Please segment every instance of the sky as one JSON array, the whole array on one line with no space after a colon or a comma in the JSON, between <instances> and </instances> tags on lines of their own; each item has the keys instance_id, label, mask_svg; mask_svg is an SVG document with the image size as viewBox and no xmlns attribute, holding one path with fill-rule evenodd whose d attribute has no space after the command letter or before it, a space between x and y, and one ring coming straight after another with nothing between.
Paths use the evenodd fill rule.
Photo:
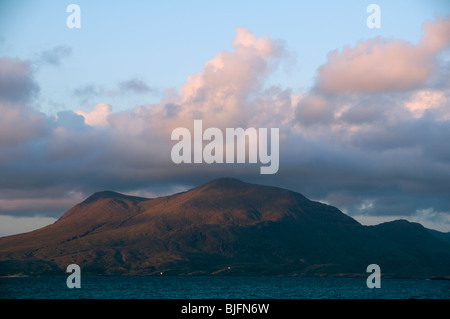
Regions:
<instances>
[{"instance_id":1,"label":"sky","mask_svg":"<svg viewBox=\"0 0 450 319\"><path fill-rule=\"evenodd\" d=\"M111 190L132 195L155 197L182 191L220 177L235 177L247 182L277 186L297 191L309 198L335 206L364 224L375 224L401 218L441 231L450 232L450 2L443 0L417 1L293 1L98 1L5 0L0 3L0 236L30 231L53 222L69 209L96 191ZM274 174L260 174L259 164L176 164L171 160L172 130L181 127L192 129L195 119L201 119L205 128L279 128L279 170ZM69 28L67 7L73 3L80 7L80 28ZM372 13L366 10L370 4L378 4L380 28L369 28L367 22Z\"/></svg>"}]
</instances>

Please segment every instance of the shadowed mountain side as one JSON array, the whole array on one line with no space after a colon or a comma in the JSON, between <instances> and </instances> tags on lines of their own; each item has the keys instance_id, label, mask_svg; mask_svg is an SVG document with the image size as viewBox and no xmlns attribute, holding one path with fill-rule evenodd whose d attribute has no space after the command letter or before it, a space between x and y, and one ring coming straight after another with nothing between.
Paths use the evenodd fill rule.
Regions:
<instances>
[{"instance_id":1,"label":"shadowed mountain side","mask_svg":"<svg viewBox=\"0 0 450 319\"><path fill-rule=\"evenodd\" d=\"M0 238L0 274L7 275L22 273L63 273L68 264L77 263L86 273L119 274L232 274L309 275L365 275L366 266L374 262L380 265L383 275L413 277L448 276L450 271L450 244L439 238L421 225L404 221L398 221L372 226L363 226L334 207L309 200L300 194L280 188L250 184L229 178L222 178L185 192L153 199L134 197L111 192L96 193L68 211L54 224L29 233Z\"/></svg>"}]
</instances>

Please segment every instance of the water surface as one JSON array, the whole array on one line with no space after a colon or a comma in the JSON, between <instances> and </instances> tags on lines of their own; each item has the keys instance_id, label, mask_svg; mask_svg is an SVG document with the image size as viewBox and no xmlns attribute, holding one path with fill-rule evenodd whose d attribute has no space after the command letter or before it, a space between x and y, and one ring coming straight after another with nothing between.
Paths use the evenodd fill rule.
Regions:
<instances>
[{"instance_id":1,"label":"water surface","mask_svg":"<svg viewBox=\"0 0 450 319\"><path fill-rule=\"evenodd\" d=\"M184 276L81 276L81 288L69 289L66 284L67 277L47 277L28 277L0 278L0 298L27 299L70 299L74 298L91 299L219 299L365 299L450 299L450 281L406 279L382 279L380 288L369 289L366 284L366 278L334 278L300 277L250 277Z\"/></svg>"}]
</instances>

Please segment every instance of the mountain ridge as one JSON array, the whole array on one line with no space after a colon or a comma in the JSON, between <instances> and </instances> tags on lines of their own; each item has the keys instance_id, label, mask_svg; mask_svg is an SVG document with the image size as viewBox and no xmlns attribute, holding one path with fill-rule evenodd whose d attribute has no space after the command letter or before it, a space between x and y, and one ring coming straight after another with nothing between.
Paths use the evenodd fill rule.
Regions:
<instances>
[{"instance_id":1,"label":"mountain ridge","mask_svg":"<svg viewBox=\"0 0 450 319\"><path fill-rule=\"evenodd\" d=\"M406 221L395 221L372 226L364 226L335 207L310 200L296 192L281 188L247 183L233 178L220 178L180 193L148 199L109 191L95 193L63 214L55 223L32 232L0 238L0 275L56 273L62 273L68 264L77 263L87 272L98 274L155 274L194 275L230 274L241 275L290 275L311 276L337 275L360 276L365 275L365 267L372 263L379 263L385 276L413 277L450 276L450 243L440 239L440 234L432 232L419 224Z\"/></svg>"},{"instance_id":2,"label":"mountain ridge","mask_svg":"<svg viewBox=\"0 0 450 319\"><path fill-rule=\"evenodd\" d=\"M149 200L151 198L146 198L142 197L127 195L118 192L107 190L104 191L96 192L83 201L83 202L80 204L93 202L100 199L115 198L122 198L133 199L139 201Z\"/></svg>"}]
</instances>

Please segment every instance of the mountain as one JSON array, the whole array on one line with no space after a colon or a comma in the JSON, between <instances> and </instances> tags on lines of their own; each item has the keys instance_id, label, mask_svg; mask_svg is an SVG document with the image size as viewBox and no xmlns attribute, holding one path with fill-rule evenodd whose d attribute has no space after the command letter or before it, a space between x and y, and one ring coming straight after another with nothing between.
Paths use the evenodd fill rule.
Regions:
<instances>
[{"instance_id":1,"label":"mountain","mask_svg":"<svg viewBox=\"0 0 450 319\"><path fill-rule=\"evenodd\" d=\"M220 178L182 193L150 199L125 195L109 191L96 193L69 210L53 224L31 232L0 238L0 275L29 274L64 274L68 264L77 263L85 274L145 274L252 275L334 275L367 276L366 266L373 263L380 265L383 276L410 277L441 277L450 275L450 243L445 240L447 234L429 230L419 224L401 220L381 224L376 226L364 226L334 207L310 200L298 193L280 188L251 184L230 178Z\"/></svg>"}]
</instances>

